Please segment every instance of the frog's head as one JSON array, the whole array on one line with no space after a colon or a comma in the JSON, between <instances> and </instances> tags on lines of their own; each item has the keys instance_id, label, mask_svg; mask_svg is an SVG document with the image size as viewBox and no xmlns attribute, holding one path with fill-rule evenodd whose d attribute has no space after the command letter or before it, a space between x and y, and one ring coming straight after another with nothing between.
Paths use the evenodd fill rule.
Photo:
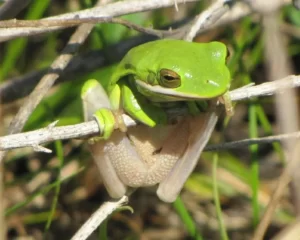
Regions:
<instances>
[{"instance_id":1,"label":"frog's head","mask_svg":"<svg viewBox=\"0 0 300 240\"><path fill-rule=\"evenodd\" d=\"M139 91L153 101L169 101L192 100L208 99L217 97L222 95L229 89L231 80L229 71L226 65L227 49L225 45L219 42L203 43L194 43L179 41L181 43L176 47L177 40L166 40L171 42L169 46L167 45L163 48L155 55L150 56L156 59L150 59L154 64L143 72L147 72L147 78L143 77L147 81L142 81L136 78L136 84Z\"/></svg>"}]
</instances>

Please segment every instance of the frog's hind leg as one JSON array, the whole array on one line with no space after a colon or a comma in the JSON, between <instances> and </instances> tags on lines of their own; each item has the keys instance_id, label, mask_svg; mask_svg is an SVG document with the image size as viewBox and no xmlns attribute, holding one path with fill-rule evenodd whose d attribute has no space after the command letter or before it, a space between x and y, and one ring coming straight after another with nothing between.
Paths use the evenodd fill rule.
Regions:
<instances>
[{"instance_id":1,"label":"frog's hind leg","mask_svg":"<svg viewBox=\"0 0 300 240\"><path fill-rule=\"evenodd\" d=\"M120 81L120 85L122 93L122 106L126 113L127 113L134 119L139 121L148 126L153 127L159 124L167 124L167 116L165 111L161 107L153 105L154 104L149 104L148 100L140 93L138 91L135 86L131 86L129 82L124 81Z\"/></svg>"},{"instance_id":2,"label":"frog's hind leg","mask_svg":"<svg viewBox=\"0 0 300 240\"><path fill-rule=\"evenodd\" d=\"M109 157L107 155L105 149L106 145L106 141L99 141L95 143L90 145L90 150L93 156L95 162L98 168L104 185L110 196L110 197L115 198L120 198L126 194L127 187L124 185L118 176L111 162ZM114 138L114 132L111 137L112 138Z\"/></svg>"},{"instance_id":3,"label":"frog's hind leg","mask_svg":"<svg viewBox=\"0 0 300 240\"><path fill-rule=\"evenodd\" d=\"M206 145L213 131L218 118L216 112L210 112L194 117L189 116L190 120L186 127L189 132L189 136L187 140L188 144L187 148L184 153L182 157L178 160L173 168L169 174L159 185L157 192L158 197L162 200L166 202L171 202L175 201L183 186L185 182L195 167L197 163L201 153Z\"/></svg>"}]
</instances>

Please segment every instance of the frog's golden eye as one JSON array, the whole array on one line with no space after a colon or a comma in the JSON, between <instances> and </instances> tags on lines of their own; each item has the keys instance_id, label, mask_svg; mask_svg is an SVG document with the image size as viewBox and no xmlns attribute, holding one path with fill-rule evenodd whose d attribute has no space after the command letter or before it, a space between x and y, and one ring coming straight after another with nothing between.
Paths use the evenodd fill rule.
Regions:
<instances>
[{"instance_id":1,"label":"frog's golden eye","mask_svg":"<svg viewBox=\"0 0 300 240\"><path fill-rule=\"evenodd\" d=\"M181 80L179 75L175 72L171 70L167 69L161 69L159 73L160 75L160 83L163 87L172 88L176 88L180 86L181 84Z\"/></svg>"}]
</instances>

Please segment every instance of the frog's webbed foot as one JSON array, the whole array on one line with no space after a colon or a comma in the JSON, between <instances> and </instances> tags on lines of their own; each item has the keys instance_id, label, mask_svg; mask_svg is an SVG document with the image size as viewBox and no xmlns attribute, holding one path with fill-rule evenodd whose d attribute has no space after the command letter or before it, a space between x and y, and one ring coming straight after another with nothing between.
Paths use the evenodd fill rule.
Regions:
<instances>
[{"instance_id":1,"label":"frog's webbed foot","mask_svg":"<svg viewBox=\"0 0 300 240\"><path fill-rule=\"evenodd\" d=\"M227 117L228 116L233 116L234 112L233 105L230 97L229 92L227 92L218 98L221 103L224 104Z\"/></svg>"},{"instance_id":2,"label":"frog's webbed foot","mask_svg":"<svg viewBox=\"0 0 300 240\"><path fill-rule=\"evenodd\" d=\"M92 79L87 81L83 86L81 96L83 103L84 117L85 121L94 119L97 121L101 135L90 139L88 143L94 143L100 140L107 140L111 136L113 131L118 128L123 132L127 130L125 123L123 122L122 113L118 110L112 110L111 104L107 95L105 91L100 84L96 80Z\"/></svg>"},{"instance_id":3,"label":"frog's webbed foot","mask_svg":"<svg viewBox=\"0 0 300 240\"><path fill-rule=\"evenodd\" d=\"M89 139L89 143L93 144L94 143L97 141L102 140L108 140L115 128L116 122L114 115L111 109L103 108L102 108L98 110L93 115L98 124L101 135L100 136Z\"/></svg>"}]
</instances>

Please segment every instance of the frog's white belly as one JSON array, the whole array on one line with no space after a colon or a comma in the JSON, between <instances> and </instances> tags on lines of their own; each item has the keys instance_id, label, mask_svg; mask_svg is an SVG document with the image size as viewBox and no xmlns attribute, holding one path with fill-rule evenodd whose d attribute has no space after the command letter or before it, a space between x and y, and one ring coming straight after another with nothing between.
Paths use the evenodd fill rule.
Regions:
<instances>
[{"instance_id":1,"label":"frog's white belly","mask_svg":"<svg viewBox=\"0 0 300 240\"><path fill-rule=\"evenodd\" d=\"M169 126L158 126L153 128L143 125L130 128L126 134L119 131L115 131L108 142L107 141L104 147L104 153L111 162L120 180L126 185L132 187L141 187L154 185L162 181L169 173L177 161L183 154L188 144L189 128L185 120L183 120L175 125Z\"/></svg>"}]
</instances>

